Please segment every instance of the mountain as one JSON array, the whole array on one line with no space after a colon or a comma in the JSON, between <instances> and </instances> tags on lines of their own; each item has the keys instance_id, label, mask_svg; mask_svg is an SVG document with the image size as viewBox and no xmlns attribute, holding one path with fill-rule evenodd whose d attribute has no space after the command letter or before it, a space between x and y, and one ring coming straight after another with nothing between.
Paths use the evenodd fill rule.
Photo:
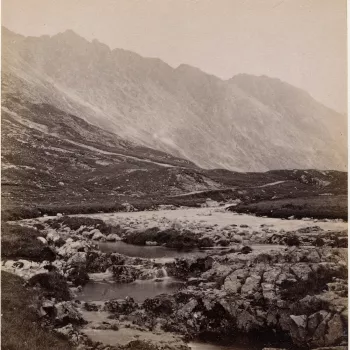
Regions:
<instances>
[{"instance_id":1,"label":"mountain","mask_svg":"<svg viewBox=\"0 0 350 350\"><path fill-rule=\"evenodd\" d=\"M1 120L2 136L1 150L2 210L2 219L9 220L37 216L45 213L50 214L63 213L67 214L105 212L120 210L125 210L125 202L131 204L140 210L151 209L160 204L170 204L178 206L198 206L206 203L207 197L219 201L240 200L247 204L262 200L307 197L306 202L312 195L323 204L326 194L336 205L346 202L347 173L337 171L293 170L277 170L259 173L242 173L221 169L205 170L184 159L130 142L47 103L34 103L21 99L17 95L7 92L2 95L2 116Z\"/></svg>"},{"instance_id":2,"label":"mountain","mask_svg":"<svg viewBox=\"0 0 350 350\"><path fill-rule=\"evenodd\" d=\"M90 124L49 104L25 102L16 96L7 94L2 103L2 198L3 208L34 207L42 204L47 210L51 205L64 207L66 213L70 205L80 208L87 207L94 212L109 205L117 205L146 197L150 207L153 198L179 195L193 191L204 191L222 188L222 184L210 178L191 162L170 155L163 152L144 147L122 139L111 133Z\"/></svg>"},{"instance_id":3,"label":"mountain","mask_svg":"<svg viewBox=\"0 0 350 350\"><path fill-rule=\"evenodd\" d=\"M74 115L129 142L168 153L176 157L186 159L203 168L223 168L238 171L263 171L271 169L313 168L345 170L347 162L346 117L320 104L305 92L277 79L247 75L240 75L225 81L187 65L181 65L175 69L158 59L142 57L135 53L119 49L112 49L96 40L89 42L70 30L53 36L25 37L2 28L2 66L3 94L9 94L29 103L50 105L66 113Z\"/></svg>"},{"instance_id":4,"label":"mountain","mask_svg":"<svg viewBox=\"0 0 350 350\"><path fill-rule=\"evenodd\" d=\"M19 99L16 95L6 94L2 101L2 143L1 147L2 167L1 177L2 183L2 217L6 220L37 216L41 214L106 212L126 209L122 203L130 203L138 209L151 209L160 204L199 206L209 198L220 201L240 200L247 204L262 200L293 198L316 196L321 203L327 197L337 204L346 202L347 173L337 171L295 170L278 170L260 173L240 173L222 169L205 170L186 160L124 140L111 133L86 122L82 119L46 103L33 103Z\"/></svg>"}]
</instances>

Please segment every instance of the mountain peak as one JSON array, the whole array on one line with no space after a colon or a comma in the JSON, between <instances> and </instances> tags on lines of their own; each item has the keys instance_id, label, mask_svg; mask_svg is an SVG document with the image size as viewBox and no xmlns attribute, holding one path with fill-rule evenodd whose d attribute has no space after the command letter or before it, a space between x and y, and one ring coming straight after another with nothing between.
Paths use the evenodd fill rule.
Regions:
<instances>
[{"instance_id":1,"label":"mountain peak","mask_svg":"<svg viewBox=\"0 0 350 350\"><path fill-rule=\"evenodd\" d=\"M209 77L213 78L217 80L222 80L216 76L205 72L200 69L201 68L196 67L186 64L181 64L174 70L176 71L184 74L193 76L194 78L196 77L200 78L201 77Z\"/></svg>"},{"instance_id":2,"label":"mountain peak","mask_svg":"<svg viewBox=\"0 0 350 350\"><path fill-rule=\"evenodd\" d=\"M55 38L61 41L76 43L77 42L82 42L87 43L88 41L83 37L77 34L77 33L70 29L68 29L63 32L58 33L52 36L52 38Z\"/></svg>"},{"instance_id":3,"label":"mountain peak","mask_svg":"<svg viewBox=\"0 0 350 350\"><path fill-rule=\"evenodd\" d=\"M188 64L180 64L176 69L176 71L188 73L197 74L207 74L200 69L196 67L192 66Z\"/></svg>"}]
</instances>

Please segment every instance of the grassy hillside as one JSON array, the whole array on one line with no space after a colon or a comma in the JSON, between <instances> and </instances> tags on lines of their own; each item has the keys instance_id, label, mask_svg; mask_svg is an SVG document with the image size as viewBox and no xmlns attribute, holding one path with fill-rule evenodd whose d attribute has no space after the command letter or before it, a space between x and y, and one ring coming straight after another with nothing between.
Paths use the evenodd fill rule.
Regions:
<instances>
[{"instance_id":1,"label":"grassy hillside","mask_svg":"<svg viewBox=\"0 0 350 350\"><path fill-rule=\"evenodd\" d=\"M55 333L49 331L41 327L39 317L36 312L36 305L39 296L31 289L24 287L24 280L19 277L2 271L1 276L1 301L2 311L1 334L1 348L4 350L69 350L71 347L67 340Z\"/></svg>"},{"instance_id":2,"label":"grassy hillside","mask_svg":"<svg viewBox=\"0 0 350 350\"><path fill-rule=\"evenodd\" d=\"M340 218L347 221L348 219L348 197L345 195L341 195L337 196L325 196L294 198L289 198L274 200L256 202L258 203L243 204L230 208L230 210L241 213L253 213L259 216L266 216L280 218L286 218L293 216L296 218L302 218L306 217L335 219Z\"/></svg>"}]
</instances>

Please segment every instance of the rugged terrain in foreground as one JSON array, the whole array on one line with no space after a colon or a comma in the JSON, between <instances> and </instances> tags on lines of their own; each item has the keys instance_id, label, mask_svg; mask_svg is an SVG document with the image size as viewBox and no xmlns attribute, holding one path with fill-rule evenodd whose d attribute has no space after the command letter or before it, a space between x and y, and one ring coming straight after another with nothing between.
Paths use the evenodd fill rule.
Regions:
<instances>
[{"instance_id":1,"label":"rugged terrain in foreground","mask_svg":"<svg viewBox=\"0 0 350 350\"><path fill-rule=\"evenodd\" d=\"M130 212L67 217L60 215L7 223L3 228L2 245L2 270L24 278L26 288L34 288L40 297L37 301L37 318L55 334L61 334L72 346L81 349L186 349L207 346L212 349L223 341L234 349L238 345L247 349L260 349L270 347L294 349L331 347L345 350L347 342L347 224L341 220L293 219L286 220L260 217L230 212L223 207L210 208ZM161 285L164 290L162 294L145 295L150 285L155 287ZM129 286L128 296L117 297L122 289ZM95 290L109 292L107 299L100 292L93 294ZM120 249L129 249L130 254L122 254ZM134 247L148 255L134 253Z\"/></svg>"}]
</instances>

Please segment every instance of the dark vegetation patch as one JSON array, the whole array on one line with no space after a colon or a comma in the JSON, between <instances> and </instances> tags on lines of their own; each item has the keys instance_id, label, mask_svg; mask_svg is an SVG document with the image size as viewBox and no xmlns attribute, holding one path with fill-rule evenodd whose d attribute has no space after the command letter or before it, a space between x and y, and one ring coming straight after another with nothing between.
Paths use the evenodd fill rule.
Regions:
<instances>
[{"instance_id":1,"label":"dark vegetation patch","mask_svg":"<svg viewBox=\"0 0 350 350\"><path fill-rule=\"evenodd\" d=\"M348 234L347 230L335 231L323 231L318 225L313 227L304 228L294 231L288 232L284 234L275 234L267 239L266 243L273 244L284 244L290 246L296 246L300 245L313 246L320 247L327 246L335 248L347 248L348 244Z\"/></svg>"},{"instance_id":2,"label":"dark vegetation patch","mask_svg":"<svg viewBox=\"0 0 350 350\"><path fill-rule=\"evenodd\" d=\"M214 243L210 238L203 239L198 235L190 231L186 230L179 231L174 229L161 230L157 228L151 228L144 231L133 232L127 235L123 240L127 243L137 245L146 245L146 242L155 242L159 245L163 245L169 248L182 249L190 249L198 247L210 247L214 245Z\"/></svg>"},{"instance_id":3,"label":"dark vegetation patch","mask_svg":"<svg viewBox=\"0 0 350 350\"><path fill-rule=\"evenodd\" d=\"M19 277L6 272L1 272L1 306L2 317L1 328L1 348L5 350L70 350L71 346L65 338L56 333L51 332L46 329L41 328L39 322L39 317L36 311L38 296L37 292L30 288L24 286L24 280Z\"/></svg>"},{"instance_id":4,"label":"dark vegetation patch","mask_svg":"<svg viewBox=\"0 0 350 350\"><path fill-rule=\"evenodd\" d=\"M107 235L114 232L115 228L106 224L103 220L93 218L85 217L74 217L64 216L64 217L52 219L45 222L50 225L53 229L57 229L64 226L68 227L72 230L78 230L82 226L87 226L87 227L91 226L100 230L103 234Z\"/></svg>"},{"instance_id":5,"label":"dark vegetation patch","mask_svg":"<svg viewBox=\"0 0 350 350\"><path fill-rule=\"evenodd\" d=\"M40 210L34 207L26 206L27 207L21 206L16 206L12 208L10 207L3 207L1 211L1 219L4 221L13 221L32 218L40 216L41 214Z\"/></svg>"},{"instance_id":6,"label":"dark vegetation patch","mask_svg":"<svg viewBox=\"0 0 350 350\"><path fill-rule=\"evenodd\" d=\"M306 184L296 180L289 180L277 185L266 187L253 186L254 182L249 183L249 174L244 177L240 182L245 184L235 188L202 191L198 193L186 194L175 196L170 196L166 193L145 192L143 196L134 197L131 191L138 192L136 187L130 188L129 194L110 196L115 186L121 187L130 182L120 179L116 184L115 179L109 183L104 184L102 190L98 185L86 191L81 192L87 186L75 183L80 196L75 196L74 191L70 194L65 192L72 186L70 184L67 189L57 189L51 196L49 188L45 198L33 197L19 203L9 202L5 197L2 212L2 220L15 220L36 217L46 214L54 217L58 212L65 215L119 212L126 211L123 203L128 202L138 211L155 210L160 204L176 206L199 207L209 198L221 202L239 199L242 203L236 207L242 212L247 212L259 209L263 215L269 215L273 209L275 217L287 217L293 215L307 216L313 214L314 217L343 218L347 211L341 203L345 202L342 197L347 197L347 187L343 180L348 174L339 172L338 177L333 176L338 180L334 180L334 186L320 187L312 183ZM26 188L11 187L10 191L13 198L20 199L24 191L27 195L31 192ZM327 205L314 207L315 198L319 198L320 202L335 202L327 209ZM244 175L233 173L230 181L234 183L234 177L240 179ZM279 211L271 206L279 201L283 204L276 204L278 208L287 205ZM260 182L264 183L262 179L266 173L257 173L260 177ZM158 185L165 189L173 183ZM149 174L154 184L157 185L157 180ZM333 196L318 196L329 192ZM6 197L7 190L4 186L4 196ZM284 178L279 176L273 178L274 180ZM336 203L339 197L342 202ZM30 201L31 205L25 203Z\"/></svg>"},{"instance_id":7,"label":"dark vegetation patch","mask_svg":"<svg viewBox=\"0 0 350 350\"><path fill-rule=\"evenodd\" d=\"M95 198L91 198L91 201L74 203L74 198L72 203L65 203L65 199L62 199L62 202L58 203L52 202L51 203L39 204L36 208L32 208L17 206L5 206L2 210L2 219L7 221L10 220L15 220L39 217L45 214L49 216L54 216L58 213L61 213L65 215L86 214L103 213L124 212L126 207L121 204L127 201L125 200L118 202L104 198L99 199L96 193ZM184 205L192 207L200 207L200 203L192 199L186 201L178 199L170 200L153 199L152 197L145 199L136 199L128 198L127 202L131 204L137 211L156 210L158 205L163 204L171 204L177 206Z\"/></svg>"},{"instance_id":8,"label":"dark vegetation patch","mask_svg":"<svg viewBox=\"0 0 350 350\"><path fill-rule=\"evenodd\" d=\"M59 301L66 301L71 299L69 288L66 279L61 275L54 271L47 273L42 273L35 275L28 280L28 285L32 287L39 287L41 290L43 295L48 298L55 298Z\"/></svg>"},{"instance_id":9,"label":"dark vegetation patch","mask_svg":"<svg viewBox=\"0 0 350 350\"><path fill-rule=\"evenodd\" d=\"M336 196L319 196L300 198L293 198L265 201L248 204L241 204L227 209L239 213L252 213L260 216L264 216L280 218L288 218L292 216L297 219L308 217L320 219L328 218L329 219L337 219L339 218L348 221L348 198L344 195L340 195Z\"/></svg>"},{"instance_id":10,"label":"dark vegetation patch","mask_svg":"<svg viewBox=\"0 0 350 350\"><path fill-rule=\"evenodd\" d=\"M295 235L288 235L285 240L285 244L288 246L298 246L296 247L300 246L301 243L299 238Z\"/></svg>"},{"instance_id":11,"label":"dark vegetation patch","mask_svg":"<svg viewBox=\"0 0 350 350\"><path fill-rule=\"evenodd\" d=\"M25 259L38 262L55 260L55 253L47 246L36 238L42 234L40 232L32 228L22 226L13 224L2 223L1 227L2 229L1 239L2 257L9 259Z\"/></svg>"}]
</instances>

